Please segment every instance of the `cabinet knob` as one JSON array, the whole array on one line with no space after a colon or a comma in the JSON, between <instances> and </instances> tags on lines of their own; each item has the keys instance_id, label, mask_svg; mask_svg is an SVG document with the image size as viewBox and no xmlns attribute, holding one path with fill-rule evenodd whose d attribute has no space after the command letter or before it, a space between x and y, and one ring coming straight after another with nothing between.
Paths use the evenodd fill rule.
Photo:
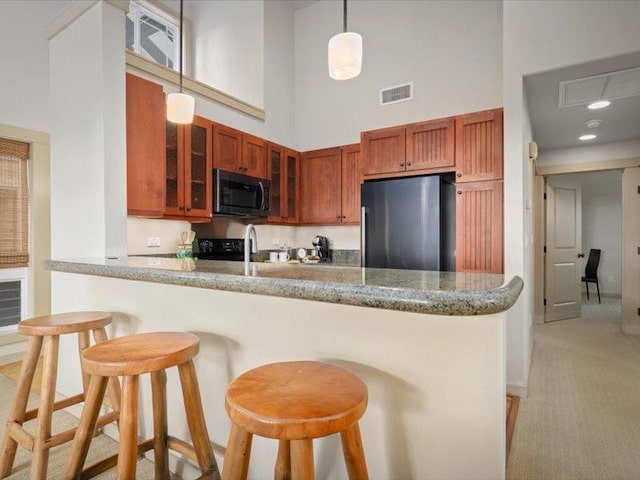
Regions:
<instances>
[{"instance_id":1,"label":"cabinet knob","mask_svg":"<svg viewBox=\"0 0 640 480\"><path fill-rule=\"evenodd\" d=\"M460 172L456 173L456 175L458 178L462 176L462 173L458 173Z\"/></svg>"},{"instance_id":2,"label":"cabinet knob","mask_svg":"<svg viewBox=\"0 0 640 480\"><path fill-rule=\"evenodd\" d=\"M341 219L341 216L339 215L338 214L337 219Z\"/></svg>"},{"instance_id":3,"label":"cabinet knob","mask_svg":"<svg viewBox=\"0 0 640 480\"><path fill-rule=\"evenodd\" d=\"M242 168L244 167L240 166L239 165L238 170L242 171L244 169Z\"/></svg>"},{"instance_id":4,"label":"cabinet knob","mask_svg":"<svg viewBox=\"0 0 640 480\"><path fill-rule=\"evenodd\" d=\"M184 211L184 206L180 206L178 207L179 211Z\"/></svg>"},{"instance_id":5,"label":"cabinet knob","mask_svg":"<svg viewBox=\"0 0 640 480\"><path fill-rule=\"evenodd\" d=\"M405 164L404 162L400 162L399 164L402 168Z\"/></svg>"},{"instance_id":6,"label":"cabinet knob","mask_svg":"<svg viewBox=\"0 0 640 480\"><path fill-rule=\"evenodd\" d=\"M411 162L407 162L407 166L410 166L411 164Z\"/></svg>"},{"instance_id":7,"label":"cabinet knob","mask_svg":"<svg viewBox=\"0 0 640 480\"><path fill-rule=\"evenodd\" d=\"M186 210L188 212L189 212L193 209L191 207L187 207Z\"/></svg>"},{"instance_id":8,"label":"cabinet knob","mask_svg":"<svg viewBox=\"0 0 640 480\"><path fill-rule=\"evenodd\" d=\"M457 194L460 195L462 194L462 190L457 190Z\"/></svg>"},{"instance_id":9,"label":"cabinet knob","mask_svg":"<svg viewBox=\"0 0 640 480\"><path fill-rule=\"evenodd\" d=\"M345 217L344 215L340 218L345 219L346 219L346 215Z\"/></svg>"}]
</instances>

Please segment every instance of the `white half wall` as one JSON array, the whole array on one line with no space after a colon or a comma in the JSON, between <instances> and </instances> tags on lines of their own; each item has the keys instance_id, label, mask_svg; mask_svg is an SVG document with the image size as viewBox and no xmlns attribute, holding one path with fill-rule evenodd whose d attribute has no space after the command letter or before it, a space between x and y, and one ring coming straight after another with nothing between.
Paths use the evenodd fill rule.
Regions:
<instances>
[{"instance_id":1,"label":"white half wall","mask_svg":"<svg viewBox=\"0 0 640 480\"><path fill-rule=\"evenodd\" d=\"M391 1L387 0L348 2L348 28L363 35L363 66L361 75L349 81L335 81L328 76L327 47L329 38L342 31L342 2L324 0L313 3L295 12L296 137L301 151L359 142L361 131L498 107L502 105L501 5L500 1L468 1L446 2ZM378 90L411 81L414 85L414 100L380 107Z\"/></svg>"},{"instance_id":2,"label":"white half wall","mask_svg":"<svg viewBox=\"0 0 640 480\"><path fill-rule=\"evenodd\" d=\"M614 1L569 2L505 0L503 4L503 67L505 220L509 226L505 231L505 276L522 275L526 286L534 282L533 272L525 268L525 234L532 228L528 223L530 219L524 215L526 192L531 190L532 177L525 163L523 132L527 117L523 105L523 76L567 66L637 51L640 45L640 31L637 20L640 16L640 2ZM507 339L507 384L527 387L530 354L524 337ZM517 303L507 314L508 329L530 329L527 324L533 306L525 304L526 295L522 295Z\"/></svg>"}]
</instances>

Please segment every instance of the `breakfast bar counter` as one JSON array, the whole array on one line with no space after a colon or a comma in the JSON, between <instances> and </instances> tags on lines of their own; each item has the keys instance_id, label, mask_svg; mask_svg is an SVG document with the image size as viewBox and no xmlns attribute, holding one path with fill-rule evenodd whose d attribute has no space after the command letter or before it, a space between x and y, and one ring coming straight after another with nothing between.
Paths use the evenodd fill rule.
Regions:
<instances>
[{"instance_id":1,"label":"breakfast bar counter","mask_svg":"<svg viewBox=\"0 0 640 480\"><path fill-rule=\"evenodd\" d=\"M193 332L200 340L200 352L194 360L209 432L219 466L223 464L231 424L225 410L225 388L241 373L267 363L297 360L317 360L348 368L364 381L368 390L368 407L359 423L370 479L505 479L506 333L505 313L517 300L523 285L519 277L504 282L502 275L372 269L317 264L253 263L250 276L245 276L243 262L198 261L139 256L114 259L92 259L48 260L45 265L52 273L53 312L92 310L110 311L114 317L109 336L162 331ZM314 441L316 478L347 479L339 436L330 436ZM70 396L81 387L76 344L61 337L58 392ZM278 443L255 437L251 451L249 479L272 478ZM174 412L168 420L170 434L189 439L181 400L177 373L168 371L168 410ZM151 387L141 384L141 432L152 430ZM198 472L178 456L170 455L170 467L185 479L196 478Z\"/></svg>"},{"instance_id":2,"label":"breakfast bar counter","mask_svg":"<svg viewBox=\"0 0 640 480\"><path fill-rule=\"evenodd\" d=\"M479 315L502 312L510 308L519 296L523 284L518 276L503 286L503 275L483 273L461 273L350 267L327 264L303 264L251 262L251 275L245 277L242 262L200 260L134 256L119 258L52 260L45 262L46 269L57 271L212 289L309 300L420 313L448 315Z\"/></svg>"}]
</instances>

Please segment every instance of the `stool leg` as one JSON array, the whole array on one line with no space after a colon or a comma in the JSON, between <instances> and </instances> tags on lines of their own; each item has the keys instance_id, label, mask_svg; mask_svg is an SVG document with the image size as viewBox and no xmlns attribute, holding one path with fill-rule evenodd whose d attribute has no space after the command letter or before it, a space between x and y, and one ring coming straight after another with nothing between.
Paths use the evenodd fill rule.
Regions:
<instances>
[{"instance_id":1,"label":"stool leg","mask_svg":"<svg viewBox=\"0 0 640 480\"><path fill-rule=\"evenodd\" d=\"M109 377L108 384L108 394L109 398L110 406L114 411L120 411L120 403L122 394L120 384L118 377ZM93 330L94 339L96 343L104 342L108 339L105 328L101 326L101 328ZM119 419L117 422L119 423Z\"/></svg>"},{"instance_id":2,"label":"stool leg","mask_svg":"<svg viewBox=\"0 0 640 480\"><path fill-rule=\"evenodd\" d=\"M136 468L138 448L137 429L138 395L139 376L124 376L121 411L119 427L119 448L118 453L117 476L117 480L127 480L136 478Z\"/></svg>"},{"instance_id":3,"label":"stool leg","mask_svg":"<svg viewBox=\"0 0 640 480\"><path fill-rule=\"evenodd\" d=\"M14 399L9 413L0 456L0 479L9 475L12 469L16 453L17 443L10 435L9 425L14 422L21 426L24 421L24 416L34 375L39 358L43 341L43 337L39 336L30 336L28 342L28 348L24 359L22 363Z\"/></svg>"},{"instance_id":4,"label":"stool leg","mask_svg":"<svg viewBox=\"0 0 640 480\"><path fill-rule=\"evenodd\" d=\"M83 331L78 333L78 346L80 361L82 360L82 355L83 351L89 348L90 344L89 331ZM89 381L89 376L83 369L82 372L83 391L86 397L88 391Z\"/></svg>"},{"instance_id":5,"label":"stool leg","mask_svg":"<svg viewBox=\"0 0 640 480\"><path fill-rule=\"evenodd\" d=\"M359 425L356 421L356 423L341 433L342 446L348 474L349 480L368 480L368 475L360 432Z\"/></svg>"},{"instance_id":6,"label":"stool leg","mask_svg":"<svg viewBox=\"0 0 640 480\"><path fill-rule=\"evenodd\" d=\"M200 468L203 473L217 472L218 468L216 462L208 435L195 368L191 360L178 366L181 384L182 388L187 420L192 440Z\"/></svg>"},{"instance_id":7,"label":"stool leg","mask_svg":"<svg viewBox=\"0 0 640 480\"><path fill-rule=\"evenodd\" d=\"M80 479L82 471L93 435L105 392L108 378L93 374L90 378L85 403L72 445L71 454L66 464L64 476L64 480L75 480Z\"/></svg>"},{"instance_id":8,"label":"stool leg","mask_svg":"<svg viewBox=\"0 0 640 480\"><path fill-rule=\"evenodd\" d=\"M252 434L247 432L239 426L232 424L232 428L230 434L228 442L223 465L222 480L246 480L248 472L252 439Z\"/></svg>"},{"instance_id":9,"label":"stool leg","mask_svg":"<svg viewBox=\"0 0 640 480\"><path fill-rule=\"evenodd\" d=\"M154 436L155 480L165 480L170 478L167 442L168 435L167 414L166 387L166 372L163 370L151 373L152 394L153 408Z\"/></svg>"},{"instance_id":10,"label":"stool leg","mask_svg":"<svg viewBox=\"0 0 640 480\"><path fill-rule=\"evenodd\" d=\"M274 480L291 480L291 465L290 440L279 440L279 445L275 469L274 476Z\"/></svg>"},{"instance_id":11,"label":"stool leg","mask_svg":"<svg viewBox=\"0 0 640 480\"><path fill-rule=\"evenodd\" d=\"M306 440L293 440L290 442L291 450L291 474L293 479L312 480L315 478L314 471L314 467L313 444L311 439Z\"/></svg>"},{"instance_id":12,"label":"stool leg","mask_svg":"<svg viewBox=\"0 0 640 480\"><path fill-rule=\"evenodd\" d=\"M48 337L45 347L43 370L43 376L41 390L41 397L37 415L37 425L34 438L32 461L30 475L31 480L46 479L49 454L49 448L47 442L51 436L51 426L57 374L57 369L59 342L59 335Z\"/></svg>"}]
</instances>

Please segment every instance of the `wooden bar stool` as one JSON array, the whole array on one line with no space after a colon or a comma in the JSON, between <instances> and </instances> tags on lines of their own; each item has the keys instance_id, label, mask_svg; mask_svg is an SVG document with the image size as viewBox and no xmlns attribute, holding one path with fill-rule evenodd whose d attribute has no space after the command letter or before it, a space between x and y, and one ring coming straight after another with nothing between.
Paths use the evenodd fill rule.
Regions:
<instances>
[{"instance_id":1,"label":"wooden bar stool","mask_svg":"<svg viewBox=\"0 0 640 480\"><path fill-rule=\"evenodd\" d=\"M117 478L121 480L135 479L137 455L154 448L156 479L168 479L170 475L168 460L168 449L172 449L198 463L204 479L218 477L218 469L208 436L196 374L192 359L199 352L199 339L194 334L174 332L160 332L131 335L112 339L93 346L82 353L82 368L90 377L89 390L75 438L71 455L66 466L64 479L89 478L117 465ZM99 409L105 390L108 377L124 376L123 382L119 428L119 452L82 471L89 448ZM187 420L194 446L168 435L165 368L178 367ZM138 443L137 429L138 423L138 390L139 374L151 373L154 432L153 438Z\"/></svg>"},{"instance_id":2,"label":"wooden bar stool","mask_svg":"<svg viewBox=\"0 0 640 480\"><path fill-rule=\"evenodd\" d=\"M222 480L246 479L249 465L252 436L256 435L280 440L274 475L275 480L314 479L313 439L336 433L340 434L349 479L367 479L368 475L358 422L367 408L367 387L357 376L345 369L325 363L309 361L298 361L269 364L246 372L231 383L227 390L225 403L232 425L223 466Z\"/></svg>"},{"instance_id":3,"label":"wooden bar stool","mask_svg":"<svg viewBox=\"0 0 640 480\"><path fill-rule=\"evenodd\" d=\"M83 374L83 392L60 401L54 401L56 387L59 341L59 335L77 333L80 354L89 347L91 331L96 342L102 342L108 339L104 327L112 322L111 314L103 312L71 312L44 316L23 320L18 325L18 332L29 337L27 351L21 367L15 395L9 414L0 457L0 479L8 476L12 470L18 444L33 453L30 474L30 480L38 480L46 478L49 454L49 449L72 440L76 429L71 429L51 436L52 412L84 401L88 385L88 376ZM45 344L40 403L37 409L26 411L29 394L45 336L48 340ZM118 380L114 378L109 384L110 405L114 411L100 417L96 423L97 428L118 420L120 391ZM23 427L23 423L33 419L37 420L35 435L31 435Z\"/></svg>"}]
</instances>

